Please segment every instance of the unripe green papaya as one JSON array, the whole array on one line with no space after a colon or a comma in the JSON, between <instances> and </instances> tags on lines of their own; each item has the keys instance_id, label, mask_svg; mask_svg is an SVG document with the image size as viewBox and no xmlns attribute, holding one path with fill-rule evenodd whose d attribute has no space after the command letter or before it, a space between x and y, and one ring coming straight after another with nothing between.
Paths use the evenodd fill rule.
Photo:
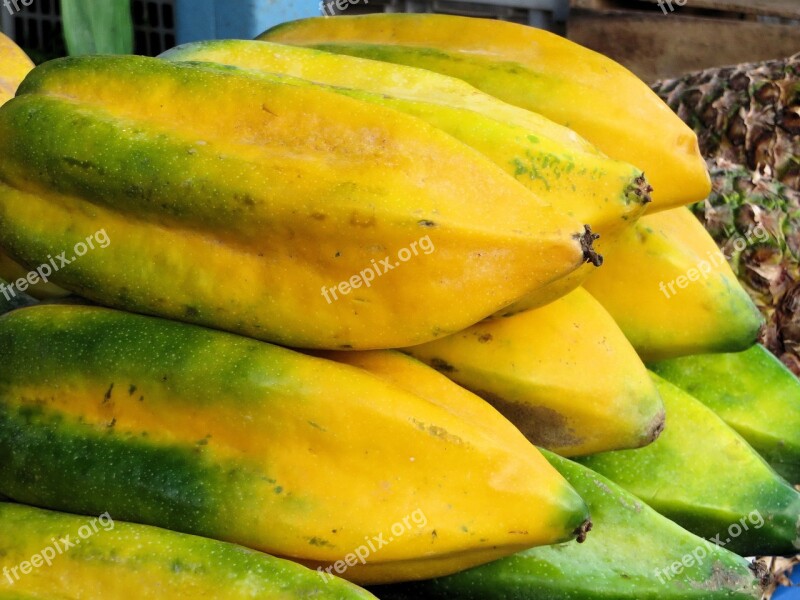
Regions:
<instances>
[{"instance_id":1,"label":"unripe green papaya","mask_svg":"<svg viewBox=\"0 0 800 600\"><path fill-rule=\"evenodd\" d=\"M781 475L794 484L800 484L800 380L779 360L760 344L742 352L696 355L667 360L649 365L653 371L705 404L743 437Z\"/></svg>"},{"instance_id":2,"label":"unripe green papaya","mask_svg":"<svg viewBox=\"0 0 800 600\"><path fill-rule=\"evenodd\" d=\"M415 117L339 94L307 81L211 65L179 63L133 56L95 56L60 59L40 66L27 77L16 98L0 108L0 246L21 263L34 266L64 252L69 263L52 275L57 284L104 305L196 323L297 347L368 349L413 345L460 330L573 271L594 255L584 224L558 212L472 148ZM101 229L110 240L108 247L87 249L85 241ZM453 304L454 294L471 301Z\"/></svg>"},{"instance_id":3,"label":"unripe green papaya","mask_svg":"<svg viewBox=\"0 0 800 600\"><path fill-rule=\"evenodd\" d=\"M15 501L91 516L108 511L116 518L232 542L293 560L359 582L397 581L455 572L536 545L571 539L589 516L581 498L511 424L499 417L490 423L474 423L429 400L359 369L246 338L186 324L95 307L44 305L14 311L0 317L0 491Z\"/></svg>"},{"instance_id":4,"label":"unripe green papaya","mask_svg":"<svg viewBox=\"0 0 800 600\"><path fill-rule=\"evenodd\" d=\"M664 432L653 444L640 449L609 452L579 459L581 463L607 477L690 531L743 556L796 554L800 548L800 493L776 473L746 442L708 407L657 375L652 375L666 407L667 420Z\"/></svg>"}]
</instances>

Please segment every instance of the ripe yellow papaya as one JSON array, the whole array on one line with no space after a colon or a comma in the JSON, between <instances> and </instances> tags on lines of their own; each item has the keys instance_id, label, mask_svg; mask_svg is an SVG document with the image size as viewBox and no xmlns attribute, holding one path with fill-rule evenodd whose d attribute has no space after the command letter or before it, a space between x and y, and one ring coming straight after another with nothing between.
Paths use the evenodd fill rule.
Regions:
<instances>
[{"instance_id":1,"label":"ripe yellow papaya","mask_svg":"<svg viewBox=\"0 0 800 600\"><path fill-rule=\"evenodd\" d=\"M486 400L518 427L531 442L566 456L585 455L613 449L636 448L653 441L661 431L664 421L663 403L643 364L610 315L584 290L580 288L549 305L506 318L482 322L451 336L404 350ZM407 374L407 380L422 379L422 375ZM347 361L360 359L344 357Z\"/></svg>"},{"instance_id":2,"label":"ripe yellow papaya","mask_svg":"<svg viewBox=\"0 0 800 600\"><path fill-rule=\"evenodd\" d=\"M500 418L478 425L431 401L355 367L313 357L262 342L186 324L95 307L42 305L15 310L0 318L0 492L18 502L89 516L108 511L117 519L156 526L243 545L358 582L369 583L424 578L454 572L533 546L558 542L582 533L588 514L582 499L532 445L514 441L514 426Z\"/></svg>"},{"instance_id":3,"label":"ripe yellow papaya","mask_svg":"<svg viewBox=\"0 0 800 600\"><path fill-rule=\"evenodd\" d=\"M34 68L34 64L21 48L20 48L9 38L0 32L0 106L12 98L13 98L19 85L28 73Z\"/></svg>"},{"instance_id":4,"label":"ripe yellow papaya","mask_svg":"<svg viewBox=\"0 0 800 600\"><path fill-rule=\"evenodd\" d=\"M756 340L762 321L759 311L739 282L712 238L686 207L642 217L631 229L620 234L607 252L605 265L585 281L584 286L613 317L643 359L647 362L694 354L741 351L750 347Z\"/></svg>"},{"instance_id":5,"label":"ripe yellow papaya","mask_svg":"<svg viewBox=\"0 0 800 600\"><path fill-rule=\"evenodd\" d=\"M328 85L334 90L365 101L387 106L425 120L479 151L557 209L591 226L601 236L631 224L642 214L649 200L648 187L641 171L629 164L607 158L573 132L538 115L509 105L481 92L462 81L422 69L318 51L314 49L243 40L221 40L187 44L166 52L160 57L168 60L213 62L271 73L279 73Z\"/></svg>"},{"instance_id":6,"label":"ripe yellow papaya","mask_svg":"<svg viewBox=\"0 0 800 600\"><path fill-rule=\"evenodd\" d=\"M0 599L5 600L151 600L197 600L201 598L220 600L243 600L264 599L287 600L315 598L319 600L376 600L372 594L339 578L320 579L319 575L299 565L227 543L146 526L117 521L107 512L90 517L75 516L16 504L0 503Z\"/></svg>"},{"instance_id":7,"label":"ripe yellow papaya","mask_svg":"<svg viewBox=\"0 0 800 600\"><path fill-rule=\"evenodd\" d=\"M419 67L462 79L479 89L511 104L536 112L576 131L610 157L629 162L642 169L655 189L650 211L662 210L701 200L710 193L710 179L694 133L644 82L613 60L547 31L502 21L433 14L378 14L350 17L314 18L285 23L265 32L259 39L280 43L315 47L327 51Z\"/></svg>"},{"instance_id":8,"label":"ripe yellow papaya","mask_svg":"<svg viewBox=\"0 0 800 600\"><path fill-rule=\"evenodd\" d=\"M460 330L573 271L594 254L582 223L558 212L473 149L419 119L327 90L310 82L227 67L135 57L96 56L61 59L36 68L0 114L0 238L12 257L26 264L38 264L76 246L102 227L111 241L109 247L86 252L53 275L54 282L104 305L192 322L298 347L371 349L412 345ZM453 305L453 294L469 296L470 302Z\"/></svg>"}]
</instances>

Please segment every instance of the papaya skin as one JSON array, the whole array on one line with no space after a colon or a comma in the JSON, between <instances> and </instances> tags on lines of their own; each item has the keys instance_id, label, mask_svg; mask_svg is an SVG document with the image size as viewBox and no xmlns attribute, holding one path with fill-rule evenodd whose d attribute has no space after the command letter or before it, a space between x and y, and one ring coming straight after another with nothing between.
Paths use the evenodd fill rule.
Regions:
<instances>
[{"instance_id":1,"label":"papaya skin","mask_svg":"<svg viewBox=\"0 0 800 600\"><path fill-rule=\"evenodd\" d=\"M605 252L605 266L591 273L583 285L610 313L646 363L686 355L718 352L735 352L747 349L756 341L763 319L754 303L739 282L710 235L686 207L643 216L633 227L617 235Z\"/></svg>"},{"instance_id":2,"label":"papaya skin","mask_svg":"<svg viewBox=\"0 0 800 600\"><path fill-rule=\"evenodd\" d=\"M616 449L635 448L651 443L661 431L664 421L663 405L643 363L612 318L587 291L578 289L546 306L506 318L482 322L454 335L403 350L485 399L516 425L531 442L565 456L578 456Z\"/></svg>"},{"instance_id":3,"label":"papaya skin","mask_svg":"<svg viewBox=\"0 0 800 600\"><path fill-rule=\"evenodd\" d=\"M23 597L30 600L49 600L56 597L63 600L127 600L133 596L143 600L213 598L223 600L270 598L287 600L310 597L333 600L375 599L373 595L339 578L320 579L319 575L296 564L231 544L146 526L116 521L104 514L102 519L63 514L20 505L0 503L0 568L9 569L11 581L4 575L0 580L0 599L7 600ZM42 552L49 547L55 555L51 562L24 574L17 570L18 580L11 570ZM66 536L76 545L70 548L53 544Z\"/></svg>"},{"instance_id":4,"label":"papaya skin","mask_svg":"<svg viewBox=\"0 0 800 600\"><path fill-rule=\"evenodd\" d=\"M245 40L220 40L187 44L166 52L161 58L173 61L194 61L218 63L262 72L282 74L324 84L337 92L365 101L387 106L422 119L476 149L557 209L591 226L601 236L630 225L642 214L649 200L642 172L631 165L605 157L573 132L533 113L507 105L461 81L421 69L323 52L308 48Z\"/></svg>"},{"instance_id":5,"label":"papaya skin","mask_svg":"<svg viewBox=\"0 0 800 600\"><path fill-rule=\"evenodd\" d=\"M0 493L20 502L81 514L111 513L116 518L231 542L324 569L359 548L367 536L388 535L392 525L419 510L426 523L410 528L362 564L350 567L344 576L356 582L388 582L454 572L535 545L570 539L588 516L582 500L534 447L505 446L506 423L491 437L481 428L422 398L358 369L249 339L181 323L93 307L49 305L20 309L0 317L0 459ZM470 464L470 477L464 477L463 464Z\"/></svg>"},{"instance_id":6,"label":"papaya skin","mask_svg":"<svg viewBox=\"0 0 800 600\"><path fill-rule=\"evenodd\" d=\"M18 87L28 73L34 68L34 64L21 48L5 35L0 32L0 106L12 98L13 98Z\"/></svg>"},{"instance_id":7,"label":"papaya skin","mask_svg":"<svg viewBox=\"0 0 800 600\"><path fill-rule=\"evenodd\" d=\"M186 321L296 347L362 349L396 347L427 341L464 328L578 268L592 253L584 225L554 210L480 154L430 125L391 109L357 101L303 81L277 76L250 76L240 69L130 57L64 58L39 67L27 78L18 96L0 110L0 153L7 157L0 166L0 238L11 257L25 264L39 264L103 227L111 240L110 247L89 253L53 276L60 286L104 305ZM386 274L366 286L352 279L381 260ZM418 252L402 264L397 258L427 236L432 252ZM473 301L454 307L453 294L467 294ZM422 297L427 310L416 309Z\"/></svg>"},{"instance_id":8,"label":"papaya skin","mask_svg":"<svg viewBox=\"0 0 800 600\"><path fill-rule=\"evenodd\" d=\"M791 483L800 485L800 380L776 357L761 345L755 345L749 349L738 353L722 353L681 357L648 365L654 372L699 400L711 409L746 440L777 472Z\"/></svg>"},{"instance_id":9,"label":"papaya skin","mask_svg":"<svg viewBox=\"0 0 800 600\"><path fill-rule=\"evenodd\" d=\"M692 532L743 556L794 555L800 548L800 493L776 473L769 466L744 439L701 402L656 375L651 374L664 401L668 417L666 427L659 439L645 448L604 453L579 459L581 463L607 477L641 499L662 514Z\"/></svg>"},{"instance_id":10,"label":"papaya skin","mask_svg":"<svg viewBox=\"0 0 800 600\"><path fill-rule=\"evenodd\" d=\"M18 87L24 78L35 66L22 49L9 38L0 32L0 107L14 97ZM0 276L7 281L14 281L28 274L28 270L14 261L2 251L2 241L0 238ZM29 294L40 299L61 297L67 295L66 291L50 283L40 282L28 287Z\"/></svg>"},{"instance_id":11,"label":"papaya skin","mask_svg":"<svg viewBox=\"0 0 800 600\"><path fill-rule=\"evenodd\" d=\"M711 191L710 179L694 133L644 82L613 60L547 31L503 21L433 14L377 14L304 19L276 26L260 36L260 40L318 48L327 51L418 67L460 78L481 90L511 104L533 111L574 130L610 157L628 162L643 170L654 189L651 212L672 208L701 200Z\"/></svg>"},{"instance_id":12,"label":"papaya skin","mask_svg":"<svg viewBox=\"0 0 800 600\"><path fill-rule=\"evenodd\" d=\"M582 466L544 450L546 457L586 500L593 515L593 529L584 544L568 543L533 549L460 573L434 580L373 588L374 592L384 600L414 600L421 598L448 600L528 600L533 597L539 600L732 600L761 599L762 587L745 559L705 541L658 514L637 498L606 478ZM680 566L679 573L669 570L677 560Z\"/></svg>"}]
</instances>

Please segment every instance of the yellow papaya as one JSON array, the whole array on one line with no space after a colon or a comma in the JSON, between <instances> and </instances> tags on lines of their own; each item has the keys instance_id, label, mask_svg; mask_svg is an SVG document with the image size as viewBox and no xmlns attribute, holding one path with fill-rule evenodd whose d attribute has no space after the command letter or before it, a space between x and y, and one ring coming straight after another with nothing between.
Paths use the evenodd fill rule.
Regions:
<instances>
[{"instance_id":1,"label":"yellow papaya","mask_svg":"<svg viewBox=\"0 0 800 600\"><path fill-rule=\"evenodd\" d=\"M647 362L694 354L743 351L755 343L762 321L759 311L739 282L712 238L687 207L644 216L630 229L620 234L608 251L605 265L585 281L584 286L613 317L643 359Z\"/></svg>"},{"instance_id":2,"label":"yellow papaya","mask_svg":"<svg viewBox=\"0 0 800 600\"><path fill-rule=\"evenodd\" d=\"M41 305L12 311L0 319L0 493L18 502L92 516L107 511L118 519L236 543L362 583L401 581L452 573L529 547L557 542L582 534L588 516L584 502L539 452L502 419L476 424L429 400L360 369L238 336L187 324L96 307Z\"/></svg>"},{"instance_id":3,"label":"yellow papaya","mask_svg":"<svg viewBox=\"0 0 800 600\"><path fill-rule=\"evenodd\" d=\"M30 73L16 98L0 109L0 240L13 258L32 265L82 244L84 252L52 276L55 283L101 304L201 324L295 347L371 349L417 344L460 330L573 271L595 254L582 224L552 208L476 151L414 116L341 95L307 81L208 64L176 63L141 57L94 56L53 60ZM87 252L84 240L102 228L111 241L108 247ZM455 294L469 296L470 302L452 304Z\"/></svg>"},{"instance_id":4,"label":"yellow papaya","mask_svg":"<svg viewBox=\"0 0 800 600\"><path fill-rule=\"evenodd\" d=\"M509 103L538 113L574 130L610 157L629 162L644 171L654 188L652 211L663 210L701 200L711 191L710 178L694 132L639 78L611 59L545 30L503 21L434 14L387 14L329 18L312 18L282 24L262 34L262 40L294 45L309 46L328 51L423 68L462 79L479 89Z\"/></svg>"},{"instance_id":5,"label":"yellow papaya","mask_svg":"<svg viewBox=\"0 0 800 600\"><path fill-rule=\"evenodd\" d=\"M168 60L213 62L271 73L279 73L328 85L334 90L365 101L387 106L422 119L479 151L557 209L590 226L602 236L632 224L643 212L649 199L648 186L641 171L631 165L605 157L570 130L533 113L506 104L456 79L422 69L324 52L308 48L244 40L222 40L187 44L166 52L161 57Z\"/></svg>"},{"instance_id":6,"label":"yellow papaya","mask_svg":"<svg viewBox=\"0 0 800 600\"><path fill-rule=\"evenodd\" d=\"M21 48L5 35L0 32L0 106L12 98L13 98L19 85L28 73L34 68L34 64Z\"/></svg>"},{"instance_id":7,"label":"yellow papaya","mask_svg":"<svg viewBox=\"0 0 800 600\"><path fill-rule=\"evenodd\" d=\"M580 288L549 305L506 318L482 322L454 335L425 344L406 348L407 352L486 400L518 427L531 442L566 456L585 455L612 449L635 448L652 442L663 428L664 414L661 399L642 362L610 315L584 290Z\"/></svg>"}]
</instances>

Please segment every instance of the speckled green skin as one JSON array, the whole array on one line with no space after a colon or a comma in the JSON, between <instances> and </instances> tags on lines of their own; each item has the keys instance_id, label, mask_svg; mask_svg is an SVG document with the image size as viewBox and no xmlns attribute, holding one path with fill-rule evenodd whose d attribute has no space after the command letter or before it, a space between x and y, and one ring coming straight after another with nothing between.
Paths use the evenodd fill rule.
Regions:
<instances>
[{"instance_id":1,"label":"speckled green skin","mask_svg":"<svg viewBox=\"0 0 800 600\"><path fill-rule=\"evenodd\" d=\"M761 555L792 555L800 549L800 494L774 471L741 437L705 405L666 381L653 375L666 408L666 427L660 438L647 447L636 450L610 452L579 459L583 464L607 477L646 502L653 508L697 535L724 544L726 548L744 556Z\"/></svg>"},{"instance_id":2,"label":"speckled green skin","mask_svg":"<svg viewBox=\"0 0 800 600\"><path fill-rule=\"evenodd\" d=\"M586 500L592 514L593 528L582 545L574 542L529 550L504 559L451 576L424 582L377 588L374 592L383 600L401 600L423 598L462 600L479 600L495 598L506 600L649 600L672 599L698 600L759 598L761 591L747 561L682 529L609 480L574 462L543 451L548 459ZM687 559L679 573L669 571L671 564L693 554L702 558L702 562Z\"/></svg>"},{"instance_id":3,"label":"speckled green skin","mask_svg":"<svg viewBox=\"0 0 800 600\"><path fill-rule=\"evenodd\" d=\"M45 564L14 581L14 575L0 578L0 600L79 600L113 600L169 598L175 600L203 598L246 599L298 599L307 598L336 600L374 598L371 594L343 580L332 577L325 581L316 573L297 564L234 545L157 528L103 519L91 535L81 535L78 531L92 519L0 502L0 567L12 568L48 547L54 547L52 540L70 536L75 545L52 558L50 565Z\"/></svg>"},{"instance_id":4,"label":"speckled green skin","mask_svg":"<svg viewBox=\"0 0 800 600\"><path fill-rule=\"evenodd\" d=\"M763 346L757 345L741 353L708 354L683 357L656 363L650 366L653 371L690 394L708 406L763 456L778 473L794 484L800 483L800 380Z\"/></svg>"}]
</instances>

